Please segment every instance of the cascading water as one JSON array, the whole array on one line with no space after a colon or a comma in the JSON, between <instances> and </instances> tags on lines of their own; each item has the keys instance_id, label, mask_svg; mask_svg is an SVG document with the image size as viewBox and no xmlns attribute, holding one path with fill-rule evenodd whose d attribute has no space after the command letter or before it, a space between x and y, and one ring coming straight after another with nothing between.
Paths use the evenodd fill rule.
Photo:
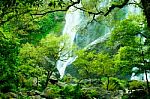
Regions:
<instances>
[{"instance_id":1,"label":"cascading water","mask_svg":"<svg viewBox=\"0 0 150 99\"><path fill-rule=\"evenodd\" d=\"M96 44L104 41L108 38L111 33L111 32L113 29L106 26L106 25L104 26L105 23L97 26L98 25L94 23L90 26L89 27L86 32L89 32L84 35L77 33L80 29L81 27L83 28L88 22L88 18L84 16L84 15L83 11L79 10L72 6L73 7L70 7L66 14L65 21L66 19L66 23L63 31L63 35L68 35L68 39L64 42L67 42L68 45L67 46L68 48L72 46L75 43L82 48L84 48L86 49L91 47ZM57 68L60 74L60 78L62 78L65 72L66 67L72 63L77 57L78 56L71 56L73 57L68 56L72 53L72 50L71 50L67 52L69 53L65 55L62 53L66 53L67 51L62 51L60 54L60 59L57 63ZM141 11L140 8L134 7L136 6L131 6L129 5L122 9L122 12L124 12L124 18L127 17L128 17L129 13L140 14ZM101 3L100 6L101 7L105 6L108 2L103 2L105 3ZM97 34L94 34L94 30L98 27L100 29L97 31L95 31ZM137 77L132 76L131 79L132 80L137 79ZM83 6L80 4L75 5L75 6L79 7ZM105 27L105 30L101 29L101 27ZM93 34L94 35L98 36L92 38ZM100 34L101 32L101 35L98 34ZM119 20L121 20L120 18ZM141 77L140 75L139 77ZM132 0L131 1L132 3Z\"/></svg>"},{"instance_id":2,"label":"cascading water","mask_svg":"<svg viewBox=\"0 0 150 99\"><path fill-rule=\"evenodd\" d=\"M65 21L66 19L66 23L63 31L63 35L67 35L68 37L68 39L64 42L67 42L68 45L64 47L71 47L73 45L74 41L74 39L79 28L81 24L82 19L83 19L81 15L83 12L81 10L77 9L76 8L72 6L73 7L70 7L66 14ZM60 74L60 78L62 78L64 74L66 67L67 66L73 62L76 58L76 56L72 57L70 57L71 51L71 49L69 52L65 51L63 51L60 55L60 59L57 63L57 68ZM82 6L79 4L77 5L75 6ZM67 54L63 55L63 53L66 53L67 52Z\"/></svg>"},{"instance_id":3,"label":"cascading water","mask_svg":"<svg viewBox=\"0 0 150 99\"><path fill-rule=\"evenodd\" d=\"M72 6L73 7L70 7L66 14L65 21L66 19L66 23L63 31L63 35L67 35L68 37L68 38L65 42L66 44L66 41L68 45L65 47L69 47L68 48L72 46L76 37L77 40L78 38L77 32L81 29L85 27L90 19L86 18L84 15L83 11L80 10ZM57 62L57 68L60 74L60 78L62 78L65 72L66 67L72 63L77 57L77 56L70 57L70 53L71 55L72 53L71 49L70 51L66 52L68 51L62 51L60 54L60 58ZM87 45L88 44L92 42L96 40L95 39L98 39L98 37L96 38L93 40L89 42L87 42L87 44L83 44L82 42L82 44L86 46L83 47L88 48L86 47ZM74 5L77 7L81 7L82 5L80 4ZM91 33L94 31L91 29L89 29L89 31L93 31ZM65 55L64 54L64 53L69 53ZM95 25L92 27L95 27L96 23ZM86 36L84 35L84 37L88 37ZM88 38L89 40L89 37L91 37L90 35ZM106 29L105 32L107 32ZM87 40L85 41L84 42L88 41ZM62 44L63 46L63 41Z\"/></svg>"}]
</instances>

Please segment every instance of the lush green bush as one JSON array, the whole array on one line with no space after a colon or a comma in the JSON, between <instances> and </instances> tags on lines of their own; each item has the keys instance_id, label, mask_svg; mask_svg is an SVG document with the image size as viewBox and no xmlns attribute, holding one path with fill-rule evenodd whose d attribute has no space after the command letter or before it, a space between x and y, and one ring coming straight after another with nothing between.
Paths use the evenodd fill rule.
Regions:
<instances>
[{"instance_id":1,"label":"lush green bush","mask_svg":"<svg viewBox=\"0 0 150 99\"><path fill-rule=\"evenodd\" d=\"M129 83L129 88L130 90L143 89L146 87L146 83L141 81L134 80L130 82Z\"/></svg>"},{"instance_id":2,"label":"lush green bush","mask_svg":"<svg viewBox=\"0 0 150 99\"><path fill-rule=\"evenodd\" d=\"M53 98L57 98L60 97L60 91L61 91L60 87L56 85L50 85L52 84L48 85L44 92L44 96L45 94L46 98L51 98L49 99Z\"/></svg>"},{"instance_id":3,"label":"lush green bush","mask_svg":"<svg viewBox=\"0 0 150 99\"><path fill-rule=\"evenodd\" d=\"M17 72L18 60L17 56L19 48L19 40L15 38L12 38L11 35L6 36L6 34L4 37L4 34L2 32L0 34L1 35L3 35L3 36L0 36L0 90L2 92L7 92L12 90L13 89L15 90L17 87L18 82L16 81L18 81ZM1 29L0 29L0 31L3 31Z\"/></svg>"},{"instance_id":4,"label":"lush green bush","mask_svg":"<svg viewBox=\"0 0 150 99\"><path fill-rule=\"evenodd\" d=\"M119 78L115 78L111 77L109 82L108 89L110 91L123 90L125 90L126 82L126 81L118 79ZM102 82L103 80L103 86L101 86L105 89L107 89L107 85L108 83L107 79L103 78Z\"/></svg>"}]
</instances>

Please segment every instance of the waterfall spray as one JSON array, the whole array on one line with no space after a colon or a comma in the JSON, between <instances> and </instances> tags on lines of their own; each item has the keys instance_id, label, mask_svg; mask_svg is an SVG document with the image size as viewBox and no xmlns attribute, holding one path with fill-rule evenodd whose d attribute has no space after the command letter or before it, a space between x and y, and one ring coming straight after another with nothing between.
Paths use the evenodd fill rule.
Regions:
<instances>
[{"instance_id":1,"label":"waterfall spray","mask_svg":"<svg viewBox=\"0 0 150 99\"><path fill-rule=\"evenodd\" d=\"M74 42L74 37L75 39L76 34L79 29L82 19L81 15L83 12L81 10L77 9L76 8L72 6L73 7L70 7L66 14L65 18L66 22L63 32L63 35L67 35L68 37L68 39L64 42L67 42L68 45L65 47L72 47ZM76 58L76 56L72 57L70 55L72 51L71 50L68 52L69 53L62 56L60 54L60 60L58 60L57 64L57 68L60 74L60 78L62 78L65 72L66 66L70 65ZM77 4L79 5L75 5L77 6L81 6L81 4ZM64 53L66 52L65 50ZM63 52L62 53L63 55Z\"/></svg>"}]
</instances>

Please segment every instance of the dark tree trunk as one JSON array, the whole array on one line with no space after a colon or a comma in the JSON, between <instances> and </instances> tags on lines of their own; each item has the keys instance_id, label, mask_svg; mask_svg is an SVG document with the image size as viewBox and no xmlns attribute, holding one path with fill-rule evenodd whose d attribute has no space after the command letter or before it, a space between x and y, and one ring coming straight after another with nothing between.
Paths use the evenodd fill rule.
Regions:
<instances>
[{"instance_id":1,"label":"dark tree trunk","mask_svg":"<svg viewBox=\"0 0 150 99\"><path fill-rule=\"evenodd\" d=\"M45 85L45 89L47 87L49 80L50 76L52 75L52 71L47 71L47 77Z\"/></svg>"},{"instance_id":2,"label":"dark tree trunk","mask_svg":"<svg viewBox=\"0 0 150 99\"><path fill-rule=\"evenodd\" d=\"M150 90L148 78L147 73L147 71L145 70L146 82L147 83L148 95L150 95Z\"/></svg>"},{"instance_id":3,"label":"dark tree trunk","mask_svg":"<svg viewBox=\"0 0 150 99\"><path fill-rule=\"evenodd\" d=\"M36 77L37 79L37 88L38 86L39 81L38 83L38 77Z\"/></svg>"},{"instance_id":4,"label":"dark tree trunk","mask_svg":"<svg viewBox=\"0 0 150 99\"><path fill-rule=\"evenodd\" d=\"M147 22L149 29L150 27L150 0L141 0L142 5L143 7L143 11L146 17Z\"/></svg>"}]
</instances>

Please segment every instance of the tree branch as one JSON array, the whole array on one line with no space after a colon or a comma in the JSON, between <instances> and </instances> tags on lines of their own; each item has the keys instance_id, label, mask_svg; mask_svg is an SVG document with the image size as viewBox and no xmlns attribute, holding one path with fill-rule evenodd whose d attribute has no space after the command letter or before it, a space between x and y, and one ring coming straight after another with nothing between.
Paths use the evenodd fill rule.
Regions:
<instances>
[{"instance_id":1,"label":"tree branch","mask_svg":"<svg viewBox=\"0 0 150 99\"><path fill-rule=\"evenodd\" d=\"M5 20L1 20L0 22L0 26L4 24L12 19L16 17L15 13L14 15L13 15L9 17ZM24 12L19 14L19 16L30 12L30 10L28 10Z\"/></svg>"},{"instance_id":2,"label":"tree branch","mask_svg":"<svg viewBox=\"0 0 150 99\"><path fill-rule=\"evenodd\" d=\"M128 5L126 4L130 1L129 0L125 0L121 5L115 5L113 4L109 9L104 16L106 16L115 8L122 8L126 5Z\"/></svg>"},{"instance_id":3,"label":"tree branch","mask_svg":"<svg viewBox=\"0 0 150 99\"><path fill-rule=\"evenodd\" d=\"M51 10L43 13L39 13L33 14L31 15L46 15L46 14L55 12L66 11L71 7L75 5L80 3L80 0L78 0L75 2L74 2L71 0L71 4L66 7L67 8L61 9Z\"/></svg>"},{"instance_id":4,"label":"tree branch","mask_svg":"<svg viewBox=\"0 0 150 99\"><path fill-rule=\"evenodd\" d=\"M31 14L32 15L47 15L45 14L56 12L67 11L66 9L59 9L57 10L51 10L43 13L39 13Z\"/></svg>"}]
</instances>

